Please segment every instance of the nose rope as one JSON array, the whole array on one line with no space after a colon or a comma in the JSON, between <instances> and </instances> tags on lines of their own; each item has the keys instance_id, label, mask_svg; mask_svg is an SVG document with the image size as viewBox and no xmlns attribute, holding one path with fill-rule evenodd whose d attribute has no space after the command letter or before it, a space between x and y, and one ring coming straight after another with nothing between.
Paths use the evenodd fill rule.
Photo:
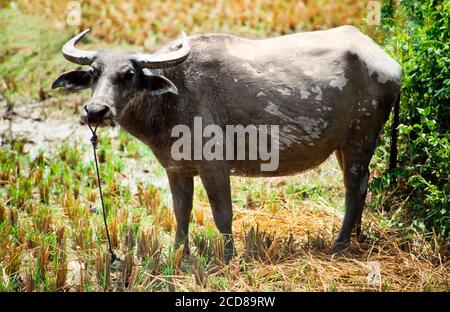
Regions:
<instances>
[{"instance_id":1,"label":"nose rope","mask_svg":"<svg viewBox=\"0 0 450 312\"><path fill-rule=\"evenodd\" d=\"M101 201L103 216L104 224L106 231L109 251L111 255L111 263L112 263L116 260L120 260L117 256L113 251L112 249L110 237L108 229L108 226L106 218L106 212L103 198L103 194L101 185L101 180L100 176L96 150L98 145L98 138L96 132L98 128L99 122L99 118L94 129L90 126L89 121L89 119L87 123L89 128L92 133L92 137L91 137L90 141L93 147L94 156L97 178L97 182ZM85 108L86 112L88 113L86 106Z\"/></svg>"}]
</instances>

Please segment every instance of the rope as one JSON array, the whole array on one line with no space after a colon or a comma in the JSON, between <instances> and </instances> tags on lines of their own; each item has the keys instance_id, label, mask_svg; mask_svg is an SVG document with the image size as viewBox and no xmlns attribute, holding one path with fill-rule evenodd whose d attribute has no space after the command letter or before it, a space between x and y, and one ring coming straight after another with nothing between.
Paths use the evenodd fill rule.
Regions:
<instances>
[{"instance_id":1,"label":"rope","mask_svg":"<svg viewBox=\"0 0 450 312\"><path fill-rule=\"evenodd\" d=\"M96 125L94 129L90 126L89 122L87 123L89 128L92 133L92 137L91 137L90 141L93 147L94 156L97 178L97 183L98 185L101 202L103 215L104 224L106 231L108 243L108 249L111 255L111 263L112 263L116 260L120 260L117 256L113 251L112 249L110 237L108 229L108 226L106 218L106 212L103 198L103 194L101 185L101 180L100 176L96 150L98 145L98 138L96 134L97 128L98 130L99 121L98 119ZM87 112L87 108L85 107L86 112Z\"/></svg>"}]
</instances>

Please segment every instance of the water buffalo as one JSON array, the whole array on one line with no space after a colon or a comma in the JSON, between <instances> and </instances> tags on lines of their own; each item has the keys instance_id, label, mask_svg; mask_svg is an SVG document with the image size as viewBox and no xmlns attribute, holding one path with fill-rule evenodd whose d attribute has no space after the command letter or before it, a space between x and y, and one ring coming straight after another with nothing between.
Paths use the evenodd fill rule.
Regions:
<instances>
[{"instance_id":1,"label":"water buffalo","mask_svg":"<svg viewBox=\"0 0 450 312\"><path fill-rule=\"evenodd\" d=\"M397 125L401 72L400 66L369 38L353 26L343 26L329 30L299 33L261 40L252 40L225 34L205 34L182 38L151 54L103 50L95 51L80 50L74 46L89 30L83 32L69 40L62 49L65 58L73 63L91 66L86 70L77 70L65 73L54 81L52 88L64 87L71 90L92 89L92 97L81 112L81 122L106 126L117 124L150 147L166 171L171 189L177 225L175 245L183 244L188 252L188 226L192 208L193 190L193 177L199 175L206 190L217 227L225 237L225 261L229 260L235 252L232 236L232 206L230 184L230 175L260 176L281 176L299 173L319 165L334 152L344 175L345 191L345 217L335 245L340 248L349 244L353 229L360 231L361 217L368 184L368 166L377 144L380 132L394 105L394 129ZM174 159L171 149L177 138L172 136L173 127L183 124L192 130L195 117L201 117L204 125L216 125L223 129L228 125L277 125L279 161L277 168L267 171L261 170L262 159L251 160L219 159ZM391 166L395 166L396 150L395 143L391 150Z\"/></svg>"}]
</instances>

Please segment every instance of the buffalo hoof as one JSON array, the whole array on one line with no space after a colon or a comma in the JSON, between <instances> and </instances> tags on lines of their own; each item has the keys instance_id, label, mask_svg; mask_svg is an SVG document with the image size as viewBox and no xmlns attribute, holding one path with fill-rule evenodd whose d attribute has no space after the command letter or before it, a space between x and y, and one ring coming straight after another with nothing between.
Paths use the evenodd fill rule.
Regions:
<instances>
[{"instance_id":1,"label":"buffalo hoof","mask_svg":"<svg viewBox=\"0 0 450 312\"><path fill-rule=\"evenodd\" d=\"M346 242L336 241L331 249L331 253L335 254L343 252L349 249L351 245L350 242Z\"/></svg>"},{"instance_id":2,"label":"buffalo hoof","mask_svg":"<svg viewBox=\"0 0 450 312\"><path fill-rule=\"evenodd\" d=\"M226 234L224 234L223 237L225 241L224 244L224 264L227 265L233 257L234 258L237 254L234 245L234 241L232 235Z\"/></svg>"},{"instance_id":3,"label":"buffalo hoof","mask_svg":"<svg viewBox=\"0 0 450 312\"><path fill-rule=\"evenodd\" d=\"M225 250L224 255L224 264L227 265L228 265L233 258L237 256L237 254L234 248L231 250Z\"/></svg>"},{"instance_id":4,"label":"buffalo hoof","mask_svg":"<svg viewBox=\"0 0 450 312\"><path fill-rule=\"evenodd\" d=\"M190 251L189 244L185 244L177 242L176 241L173 245L174 247L174 251L176 251L181 247L179 246L183 245L183 256L188 256L190 255Z\"/></svg>"},{"instance_id":5,"label":"buffalo hoof","mask_svg":"<svg viewBox=\"0 0 450 312\"><path fill-rule=\"evenodd\" d=\"M367 241L367 236L363 233L362 232L356 235L356 239L358 243L362 243L366 241Z\"/></svg>"}]
</instances>

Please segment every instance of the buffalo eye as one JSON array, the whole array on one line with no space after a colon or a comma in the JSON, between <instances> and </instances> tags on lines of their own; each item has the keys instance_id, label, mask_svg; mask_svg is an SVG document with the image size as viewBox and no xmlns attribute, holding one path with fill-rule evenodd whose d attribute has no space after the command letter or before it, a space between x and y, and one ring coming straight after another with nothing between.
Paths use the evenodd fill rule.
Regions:
<instances>
[{"instance_id":1,"label":"buffalo eye","mask_svg":"<svg viewBox=\"0 0 450 312\"><path fill-rule=\"evenodd\" d=\"M133 70L129 70L127 71L123 74L122 79L125 81L130 81L134 78L135 74L135 71Z\"/></svg>"}]
</instances>

